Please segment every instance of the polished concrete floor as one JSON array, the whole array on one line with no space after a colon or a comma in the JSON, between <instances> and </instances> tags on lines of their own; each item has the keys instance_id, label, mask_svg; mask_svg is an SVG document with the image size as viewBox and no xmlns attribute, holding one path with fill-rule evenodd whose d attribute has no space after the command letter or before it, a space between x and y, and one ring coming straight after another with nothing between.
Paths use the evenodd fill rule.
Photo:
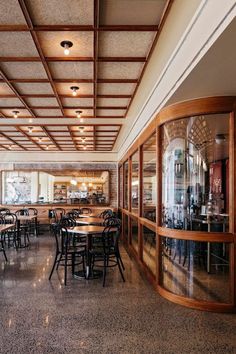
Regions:
<instances>
[{"instance_id":1,"label":"polished concrete floor","mask_svg":"<svg viewBox=\"0 0 236 354\"><path fill-rule=\"evenodd\" d=\"M102 288L101 279L86 281L69 278L67 288L62 285L62 272L54 274L51 282L47 281L53 258L53 238L49 236L41 236L37 239L33 239L29 249L13 250L7 252L9 259L8 265L3 260L3 254L0 253L0 354L43 354L50 353L117 354L147 354L151 353L166 354L204 353L221 354L236 353L236 316L232 314L217 314L198 311L185 308L167 301L154 292L153 288L141 277L134 264L123 250L122 255L126 268L125 274L126 282L122 282L117 270L111 271L107 279L107 286Z\"/></svg>"}]
</instances>

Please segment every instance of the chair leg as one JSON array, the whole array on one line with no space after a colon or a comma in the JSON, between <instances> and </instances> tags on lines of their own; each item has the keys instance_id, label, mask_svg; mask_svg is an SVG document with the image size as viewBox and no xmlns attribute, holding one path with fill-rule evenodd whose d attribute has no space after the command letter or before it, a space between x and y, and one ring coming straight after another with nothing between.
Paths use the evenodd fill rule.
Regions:
<instances>
[{"instance_id":1,"label":"chair leg","mask_svg":"<svg viewBox=\"0 0 236 354\"><path fill-rule=\"evenodd\" d=\"M65 261L64 276L64 283L65 287L67 283L67 268L68 264L67 266L68 258L67 251L65 254Z\"/></svg>"},{"instance_id":2,"label":"chair leg","mask_svg":"<svg viewBox=\"0 0 236 354\"><path fill-rule=\"evenodd\" d=\"M58 270L59 265L62 258L62 254L60 254L60 257L58 261L57 260L57 265L56 270Z\"/></svg>"},{"instance_id":3,"label":"chair leg","mask_svg":"<svg viewBox=\"0 0 236 354\"><path fill-rule=\"evenodd\" d=\"M104 256L104 260L103 275L103 288L105 286L106 274L106 270L107 266L106 268L107 259L106 258L108 257Z\"/></svg>"},{"instance_id":4,"label":"chair leg","mask_svg":"<svg viewBox=\"0 0 236 354\"><path fill-rule=\"evenodd\" d=\"M58 252L55 257L52 269L50 273L49 280L50 280L54 271L55 267L55 266L57 262Z\"/></svg>"},{"instance_id":5,"label":"chair leg","mask_svg":"<svg viewBox=\"0 0 236 354\"><path fill-rule=\"evenodd\" d=\"M122 270L119 258L120 257L116 256L118 266L122 279L124 283L125 281L125 280Z\"/></svg>"},{"instance_id":6,"label":"chair leg","mask_svg":"<svg viewBox=\"0 0 236 354\"><path fill-rule=\"evenodd\" d=\"M123 270L125 270L125 269L120 253L119 249L118 251L118 257L120 261L120 263L122 267Z\"/></svg>"},{"instance_id":7,"label":"chair leg","mask_svg":"<svg viewBox=\"0 0 236 354\"><path fill-rule=\"evenodd\" d=\"M71 259L72 265L72 276L74 274L75 268L75 254L72 254L72 261Z\"/></svg>"}]
</instances>

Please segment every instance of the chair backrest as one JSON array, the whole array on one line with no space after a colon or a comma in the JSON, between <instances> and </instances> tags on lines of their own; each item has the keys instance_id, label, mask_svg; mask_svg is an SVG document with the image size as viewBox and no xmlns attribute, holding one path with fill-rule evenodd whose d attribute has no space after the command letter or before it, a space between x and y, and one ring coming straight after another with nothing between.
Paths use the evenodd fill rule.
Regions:
<instances>
[{"instance_id":1,"label":"chair backrest","mask_svg":"<svg viewBox=\"0 0 236 354\"><path fill-rule=\"evenodd\" d=\"M56 243L56 249L57 253L61 253L65 254L68 250L70 243L70 237L66 227L63 226L57 223L53 223L51 226L52 228Z\"/></svg>"},{"instance_id":2,"label":"chair backrest","mask_svg":"<svg viewBox=\"0 0 236 354\"><path fill-rule=\"evenodd\" d=\"M117 227L120 231L121 227L121 223L122 224L120 219L119 218L115 218L111 217L104 220L104 226L112 226Z\"/></svg>"},{"instance_id":3,"label":"chair backrest","mask_svg":"<svg viewBox=\"0 0 236 354\"><path fill-rule=\"evenodd\" d=\"M5 219L3 215L0 215L0 225L4 225L5 223Z\"/></svg>"},{"instance_id":4,"label":"chair backrest","mask_svg":"<svg viewBox=\"0 0 236 354\"><path fill-rule=\"evenodd\" d=\"M59 222L63 216L64 216L66 212L64 208L55 208L53 209L52 210L53 214L56 222Z\"/></svg>"},{"instance_id":5,"label":"chair backrest","mask_svg":"<svg viewBox=\"0 0 236 354\"><path fill-rule=\"evenodd\" d=\"M28 207L28 211L29 215L32 215L37 216L38 214L38 210L36 208L30 207L29 209Z\"/></svg>"},{"instance_id":6,"label":"chair backrest","mask_svg":"<svg viewBox=\"0 0 236 354\"><path fill-rule=\"evenodd\" d=\"M107 209L105 210L98 216L105 219L106 217L111 216L113 212L112 211L111 209Z\"/></svg>"},{"instance_id":7,"label":"chair backrest","mask_svg":"<svg viewBox=\"0 0 236 354\"><path fill-rule=\"evenodd\" d=\"M0 211L1 216L2 215L10 213L10 209L6 208L1 208Z\"/></svg>"},{"instance_id":8,"label":"chair backrest","mask_svg":"<svg viewBox=\"0 0 236 354\"><path fill-rule=\"evenodd\" d=\"M119 228L115 226L106 226L103 231L102 236L102 240L104 253L112 253L118 249L118 244L120 232L119 233Z\"/></svg>"},{"instance_id":9,"label":"chair backrest","mask_svg":"<svg viewBox=\"0 0 236 354\"><path fill-rule=\"evenodd\" d=\"M17 219L17 215L14 213L9 213L3 216L5 221L5 224L15 224L16 226Z\"/></svg>"},{"instance_id":10,"label":"chair backrest","mask_svg":"<svg viewBox=\"0 0 236 354\"><path fill-rule=\"evenodd\" d=\"M92 212L91 208L85 207L84 207L80 209L82 214L91 214Z\"/></svg>"},{"instance_id":11,"label":"chair backrest","mask_svg":"<svg viewBox=\"0 0 236 354\"><path fill-rule=\"evenodd\" d=\"M29 216L29 214L28 209L20 209L15 212L16 216Z\"/></svg>"},{"instance_id":12,"label":"chair backrest","mask_svg":"<svg viewBox=\"0 0 236 354\"><path fill-rule=\"evenodd\" d=\"M59 225L63 227L72 227L76 226L76 222L73 218L66 215L64 217L63 215L60 221L59 220Z\"/></svg>"}]
</instances>

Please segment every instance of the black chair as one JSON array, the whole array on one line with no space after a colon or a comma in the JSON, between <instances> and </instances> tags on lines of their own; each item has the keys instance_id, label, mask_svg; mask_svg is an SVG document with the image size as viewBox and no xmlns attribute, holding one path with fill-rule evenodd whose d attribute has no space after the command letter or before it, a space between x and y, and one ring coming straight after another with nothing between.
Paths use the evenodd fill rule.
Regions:
<instances>
[{"instance_id":1,"label":"black chair","mask_svg":"<svg viewBox=\"0 0 236 354\"><path fill-rule=\"evenodd\" d=\"M74 274L75 266L82 264L84 273L85 275L85 247L77 244L73 239L73 234L69 234L66 227L59 224L53 224L52 227L54 234L56 242L56 252L54 261L53 266L51 272L49 276L49 280L50 280L54 271L55 266L57 270L59 266L64 266L64 285L68 284L67 283L67 268L70 267L72 268L72 275ZM80 261L76 261L76 258L80 258Z\"/></svg>"},{"instance_id":2,"label":"black chair","mask_svg":"<svg viewBox=\"0 0 236 354\"><path fill-rule=\"evenodd\" d=\"M122 223L120 219L116 217L112 218L114 217L109 217L104 220L104 226L107 227L115 227L117 228L119 233L120 233L121 229ZM119 249L119 245L118 243L117 248L118 256L120 260L121 265L123 269L124 271L125 269L120 253Z\"/></svg>"},{"instance_id":3,"label":"black chair","mask_svg":"<svg viewBox=\"0 0 236 354\"><path fill-rule=\"evenodd\" d=\"M20 239L18 238L17 229L17 217L15 213L10 213L10 212L3 216L5 225L10 224L14 224L14 227L13 227L5 232L4 235L4 240L7 244L8 248L9 248L13 245L17 250L20 244Z\"/></svg>"},{"instance_id":4,"label":"black chair","mask_svg":"<svg viewBox=\"0 0 236 354\"><path fill-rule=\"evenodd\" d=\"M39 221L37 219L38 214L38 210L35 208L31 207L27 209L28 211L28 215L30 216L34 216L37 218L30 221L30 234L32 234L36 236L38 236L39 232Z\"/></svg>"},{"instance_id":5,"label":"black chair","mask_svg":"<svg viewBox=\"0 0 236 354\"><path fill-rule=\"evenodd\" d=\"M10 209L6 208L0 208L0 215L4 215L10 213Z\"/></svg>"},{"instance_id":6,"label":"black chair","mask_svg":"<svg viewBox=\"0 0 236 354\"><path fill-rule=\"evenodd\" d=\"M104 230L100 239L100 245L97 241L97 237L95 244L93 244L91 249L89 252L91 258L92 270L94 269L95 263L97 267L103 267L103 288L105 285L107 268L118 266L119 271L123 280L125 283L125 279L122 270L121 263L121 259L119 249L119 227L115 228L114 226L109 226L104 228ZM103 265L96 264L97 263L103 263Z\"/></svg>"},{"instance_id":7,"label":"black chair","mask_svg":"<svg viewBox=\"0 0 236 354\"><path fill-rule=\"evenodd\" d=\"M21 240L21 236L23 235L24 241L24 246L21 245L23 244L20 244L20 247L26 247L26 246L30 244L29 236L30 234L30 221L26 221L22 222L18 221L18 217L23 216L29 216L29 212L28 209L24 208L26 209L20 209L15 212L15 214L17 217L17 222L16 224L17 226L18 240Z\"/></svg>"},{"instance_id":8,"label":"black chair","mask_svg":"<svg viewBox=\"0 0 236 354\"><path fill-rule=\"evenodd\" d=\"M104 219L109 216L112 216L113 215L113 211L111 209L108 209L104 210L104 211L100 213L99 217L101 218L105 218Z\"/></svg>"},{"instance_id":9,"label":"black chair","mask_svg":"<svg viewBox=\"0 0 236 354\"><path fill-rule=\"evenodd\" d=\"M63 208L54 208L53 210L52 208L53 217L56 223L58 223L61 219L66 213L65 209Z\"/></svg>"},{"instance_id":10,"label":"black chair","mask_svg":"<svg viewBox=\"0 0 236 354\"><path fill-rule=\"evenodd\" d=\"M3 252L4 257L6 262L8 261L5 250L5 244L4 233L1 232L0 235L0 252ZM4 225L5 223L5 221L2 215L0 215L0 225Z\"/></svg>"}]
</instances>

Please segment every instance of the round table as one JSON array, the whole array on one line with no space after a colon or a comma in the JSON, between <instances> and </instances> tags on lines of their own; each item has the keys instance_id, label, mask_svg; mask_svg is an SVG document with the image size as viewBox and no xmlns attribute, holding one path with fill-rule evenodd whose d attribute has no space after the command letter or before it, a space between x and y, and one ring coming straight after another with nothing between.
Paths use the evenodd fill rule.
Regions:
<instances>
[{"instance_id":1,"label":"round table","mask_svg":"<svg viewBox=\"0 0 236 354\"><path fill-rule=\"evenodd\" d=\"M85 218L81 218L83 219L77 218L76 220L76 224L93 225L103 225L104 221L104 219L103 218L95 217L89 217Z\"/></svg>"},{"instance_id":2,"label":"round table","mask_svg":"<svg viewBox=\"0 0 236 354\"><path fill-rule=\"evenodd\" d=\"M92 235L96 235L97 237L101 236L102 238L102 234L104 230L104 226L86 225L82 226L77 226L69 228L67 228L68 233L72 233L86 236L86 247L87 251L86 264L86 273L84 277L84 271L79 271L74 273L74 277L79 278L92 279L97 278L102 276L103 272L99 270L91 270L91 266L89 260L89 250L91 249L92 241L91 243L92 237ZM116 230L115 226L114 228L110 228L110 231L114 231Z\"/></svg>"}]
</instances>

